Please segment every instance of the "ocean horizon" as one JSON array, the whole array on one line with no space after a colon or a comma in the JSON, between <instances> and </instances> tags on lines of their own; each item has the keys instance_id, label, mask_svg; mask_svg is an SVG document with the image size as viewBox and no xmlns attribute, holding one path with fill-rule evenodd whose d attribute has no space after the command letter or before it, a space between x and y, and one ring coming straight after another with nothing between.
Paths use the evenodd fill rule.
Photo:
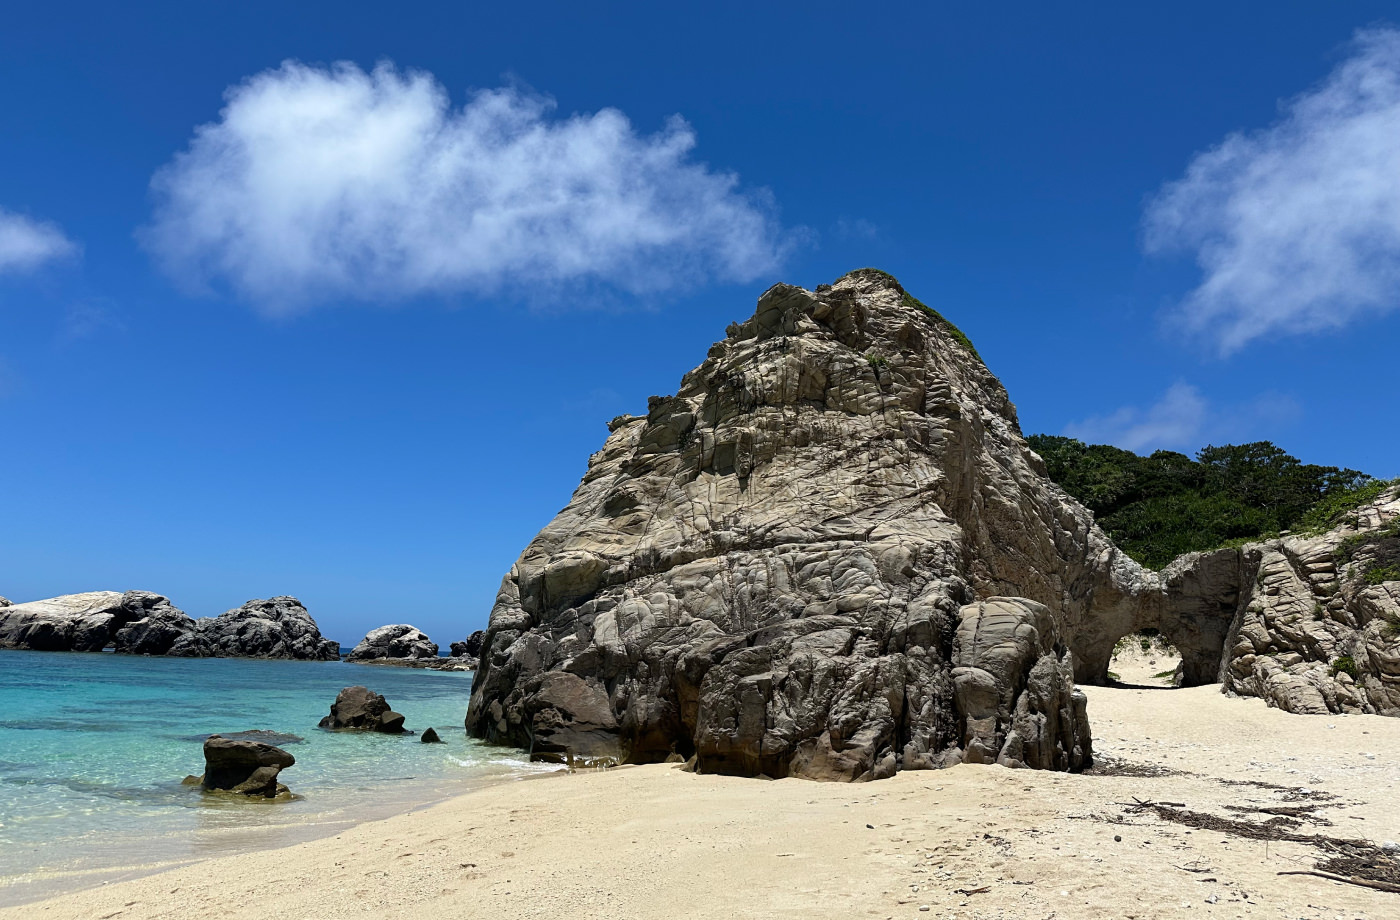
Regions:
<instances>
[{"instance_id":1,"label":"ocean horizon","mask_svg":"<svg viewBox=\"0 0 1400 920\"><path fill-rule=\"evenodd\" d=\"M0 905L19 903L60 890L91 885L209 856L282 845L331 834L356 823L402 813L483 784L518 778L557 768L529 764L525 754L467 739L463 725L473 674L328 662L239 659L182 659L101 654L0 650L0 692L7 703L0 721ZM283 745L298 761L278 778L292 790L292 801L248 801L181 783L186 776L202 774L205 736L263 729L300 738ZM415 733L432 726L446 743L422 745L417 734L399 736L322 730L317 727L341 688L359 684L383 694Z\"/></svg>"}]
</instances>

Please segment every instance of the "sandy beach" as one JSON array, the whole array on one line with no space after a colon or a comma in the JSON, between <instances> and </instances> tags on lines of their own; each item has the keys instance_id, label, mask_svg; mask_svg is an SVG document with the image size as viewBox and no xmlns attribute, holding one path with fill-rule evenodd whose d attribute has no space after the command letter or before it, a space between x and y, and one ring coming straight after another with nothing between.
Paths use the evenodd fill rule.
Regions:
<instances>
[{"instance_id":1,"label":"sandy beach","mask_svg":"<svg viewBox=\"0 0 1400 920\"><path fill-rule=\"evenodd\" d=\"M1229 807L1320 806L1294 832L1381 841L1400 839L1400 807L1392 792L1400 783L1400 721L1371 717L1303 717L1268 709L1261 701L1224 698L1214 686L1181 690L1087 687L1101 763L1120 772L1180 771L1158 776L1072 775L984 766L904 773L884 782L850 785L693 775L670 764L558 775L481 790L420 811L361 825L330 839L221 858L0 911L2 920L184 918L653 918L776 917L1143 918L1176 917L1386 918L1400 912L1400 896L1309 876L1277 874L1310 869L1322 853L1308 844L1257 840L1186 826L1122 804L1137 799L1183 803L1190 810L1236 819L1268 818Z\"/></svg>"}]
</instances>

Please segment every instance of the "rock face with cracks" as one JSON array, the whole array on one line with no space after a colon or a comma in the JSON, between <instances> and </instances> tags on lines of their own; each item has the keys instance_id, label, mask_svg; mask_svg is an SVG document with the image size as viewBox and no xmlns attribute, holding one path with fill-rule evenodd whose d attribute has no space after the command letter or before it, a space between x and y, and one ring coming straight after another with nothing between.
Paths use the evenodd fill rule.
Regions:
<instances>
[{"instance_id":1,"label":"rock face with cracks","mask_svg":"<svg viewBox=\"0 0 1400 920\"><path fill-rule=\"evenodd\" d=\"M1046 479L1043 462L1023 442L1012 403L961 333L883 273L863 269L815 291L779 284L761 296L754 317L733 326L673 396L651 398L647 416L619 416L567 507L535 538L503 581L488 628L466 721L472 735L529 749L539 759L642 762L693 756L700 771L860 781L972 758L1072 770L1089 760L1088 724L1073 688L1077 628L1117 617L1131 622L1152 579L1110 543L1085 510ZM1117 636L1089 636L1086 649L1106 641L1103 668ZM970 606L978 610L972 639L961 638Z\"/></svg>"},{"instance_id":2,"label":"rock face with cracks","mask_svg":"<svg viewBox=\"0 0 1400 920\"><path fill-rule=\"evenodd\" d=\"M1390 488L1374 501L1347 515L1345 520L1327 533L1284 537L1215 553L1225 561L1213 565L1238 573L1232 616L1225 638L1225 657L1218 676L1227 692L1260 698L1286 711L1309 714L1352 712L1400 716L1400 488ZM1172 565L1202 564L1185 556Z\"/></svg>"}]
</instances>

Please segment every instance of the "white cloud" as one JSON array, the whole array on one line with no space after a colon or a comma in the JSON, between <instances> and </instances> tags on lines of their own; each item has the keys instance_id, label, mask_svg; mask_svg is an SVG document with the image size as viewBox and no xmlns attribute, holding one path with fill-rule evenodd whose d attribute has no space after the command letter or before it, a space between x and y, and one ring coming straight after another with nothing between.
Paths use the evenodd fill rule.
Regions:
<instances>
[{"instance_id":1,"label":"white cloud","mask_svg":"<svg viewBox=\"0 0 1400 920\"><path fill-rule=\"evenodd\" d=\"M43 264L75 253L77 248L56 225L48 222L38 221L0 208L0 273L25 271L36 268Z\"/></svg>"},{"instance_id":2,"label":"white cloud","mask_svg":"<svg viewBox=\"0 0 1400 920\"><path fill-rule=\"evenodd\" d=\"M1132 407L1124 407L1109 415L1092 418L1065 426L1064 434L1091 444L1110 444L1135 452L1160 449L1185 448L1197 445L1207 415L1208 405L1196 387L1180 382L1171 386L1157 403L1145 410Z\"/></svg>"},{"instance_id":3,"label":"white cloud","mask_svg":"<svg viewBox=\"0 0 1400 920\"><path fill-rule=\"evenodd\" d=\"M223 286L269 310L284 310L328 298L391 299L424 293L506 289L522 294L565 284L598 282L632 292L655 291L704 277L747 281L774 270L786 245L762 194L740 191L737 177L691 160L697 137L684 121L674 116L658 134L640 135L620 111L556 117L552 100L510 88L476 92L458 109L431 75L382 64L369 73L348 62L321 69L290 61L229 89L219 121L198 127L189 145L152 178L157 209L142 238L174 277L197 286Z\"/></svg>"},{"instance_id":4,"label":"white cloud","mask_svg":"<svg viewBox=\"0 0 1400 920\"><path fill-rule=\"evenodd\" d=\"M1243 443L1260 439L1273 439L1299 422L1303 414L1302 408L1292 396L1274 391L1263 392L1245 401L1221 404L1203 396L1198 387L1178 381L1167 389L1161 398L1148 408L1124 407L1112 413L1068 424L1062 433L1090 444L1109 444L1140 453L1149 453L1158 449L1193 450L1209 443Z\"/></svg>"},{"instance_id":5,"label":"white cloud","mask_svg":"<svg viewBox=\"0 0 1400 920\"><path fill-rule=\"evenodd\" d=\"M1319 86L1284 104L1280 121L1263 131L1231 134L1218 147L1196 156L1182 179L1165 186L1149 204L1145 216L1146 242L1149 251L1185 250L1193 252L1204 278L1179 309L1188 328L1215 338L1222 353L1234 351L1254 339L1277 334L1311 332L1344 326L1365 315L1389 311L1400 305L1400 30L1376 29L1358 32L1349 55Z\"/></svg>"}]
</instances>

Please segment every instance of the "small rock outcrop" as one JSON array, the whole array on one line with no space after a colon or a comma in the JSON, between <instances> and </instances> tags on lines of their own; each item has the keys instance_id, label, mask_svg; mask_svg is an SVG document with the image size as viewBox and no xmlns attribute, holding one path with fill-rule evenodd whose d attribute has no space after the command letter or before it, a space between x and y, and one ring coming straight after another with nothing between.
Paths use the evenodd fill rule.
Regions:
<instances>
[{"instance_id":1,"label":"small rock outcrop","mask_svg":"<svg viewBox=\"0 0 1400 920\"><path fill-rule=\"evenodd\" d=\"M1342 523L1326 533L1283 537L1229 550L1184 557L1172 564L1187 570L1221 568L1240 572L1234 590L1221 598L1233 601L1219 677L1228 693L1259 697L1286 711L1305 714L1360 713L1400 716L1400 488L1392 488L1346 517Z\"/></svg>"},{"instance_id":2,"label":"small rock outcrop","mask_svg":"<svg viewBox=\"0 0 1400 920\"><path fill-rule=\"evenodd\" d=\"M240 607L211 618L195 620L195 631L177 641L168 654L189 657L211 656L334 661L339 660L339 644L322 636L316 623L298 599L282 596L263 600L251 600Z\"/></svg>"},{"instance_id":3,"label":"small rock outcrop","mask_svg":"<svg viewBox=\"0 0 1400 920\"><path fill-rule=\"evenodd\" d=\"M216 734L209 737L204 743L205 771L200 781L205 790L226 791L243 795L270 798L288 794L288 788L277 781L280 771L295 764L295 757L280 748L263 742L228 738Z\"/></svg>"},{"instance_id":4,"label":"small rock outcrop","mask_svg":"<svg viewBox=\"0 0 1400 920\"><path fill-rule=\"evenodd\" d=\"M1151 579L1094 525L1091 514L1046 478L1044 462L1024 443L1009 396L960 331L882 272L862 269L815 291L779 284L763 294L751 319L734 324L672 396L652 397L646 415L617 417L568 506L531 542L504 579L492 611L466 720L471 735L528 749L536 759L641 762L693 757L700 772L861 780L973 758L1069 770L1084 766L1090 755L1083 701L1073 694L1082 626L1089 654L1102 639L1104 668L1118 635L1092 634L1100 620L1132 620ZM978 604L977 622L988 635L1009 628L1005 644L959 643L959 631Z\"/></svg>"},{"instance_id":5,"label":"small rock outcrop","mask_svg":"<svg viewBox=\"0 0 1400 920\"><path fill-rule=\"evenodd\" d=\"M444 743L434 728L430 727L423 731L420 740L423 743Z\"/></svg>"},{"instance_id":6,"label":"small rock outcrop","mask_svg":"<svg viewBox=\"0 0 1400 920\"><path fill-rule=\"evenodd\" d=\"M450 652L453 657L462 657L479 659L485 637L485 631L479 630L470 634L465 640L450 643Z\"/></svg>"},{"instance_id":7,"label":"small rock outcrop","mask_svg":"<svg viewBox=\"0 0 1400 920\"><path fill-rule=\"evenodd\" d=\"M397 734L404 732L405 716L392 710L384 697L363 686L351 686L340 691L328 715L320 721L319 727L331 730L350 730Z\"/></svg>"},{"instance_id":8,"label":"small rock outcrop","mask_svg":"<svg viewBox=\"0 0 1400 920\"><path fill-rule=\"evenodd\" d=\"M346 658L350 661L364 661L382 659L430 659L438 657L439 647L417 628L407 624L395 624L380 627L370 631L354 648Z\"/></svg>"}]
</instances>

